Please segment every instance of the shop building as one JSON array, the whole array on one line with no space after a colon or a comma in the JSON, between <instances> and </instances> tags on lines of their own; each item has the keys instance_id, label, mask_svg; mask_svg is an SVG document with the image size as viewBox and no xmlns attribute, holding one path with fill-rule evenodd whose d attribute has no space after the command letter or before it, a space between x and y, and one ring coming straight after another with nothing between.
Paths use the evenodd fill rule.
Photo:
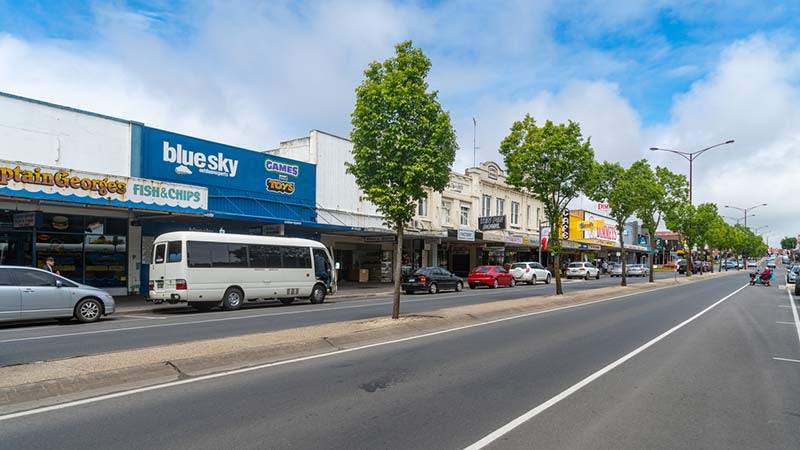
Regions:
<instances>
[{"instance_id":1,"label":"shop building","mask_svg":"<svg viewBox=\"0 0 800 450\"><path fill-rule=\"evenodd\" d=\"M166 217L174 214L197 217L207 213L208 193L204 188L143 178L132 174L132 150L138 146L142 126L134 122L7 94L0 93L0 141L4 149L0 163L0 264L42 267L47 257L53 257L61 274L75 281L102 288L117 296L139 290L139 269L141 261L140 228L136 225L138 216Z\"/></svg>"},{"instance_id":2,"label":"shop building","mask_svg":"<svg viewBox=\"0 0 800 450\"><path fill-rule=\"evenodd\" d=\"M562 227L562 262L579 261L588 261L597 263L601 261L612 262L621 262L620 236L618 234L618 223L610 217L594 212L583 210L568 210L564 216ZM625 244L626 254L626 263L645 263L649 249L647 243L649 238L645 230L634 220L624 225L622 240Z\"/></svg>"}]
</instances>

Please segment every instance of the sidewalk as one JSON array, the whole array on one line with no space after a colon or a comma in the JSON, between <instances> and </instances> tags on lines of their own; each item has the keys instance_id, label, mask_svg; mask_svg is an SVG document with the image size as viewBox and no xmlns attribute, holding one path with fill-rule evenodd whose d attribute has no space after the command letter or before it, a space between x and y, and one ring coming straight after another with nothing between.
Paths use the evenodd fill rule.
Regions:
<instances>
[{"instance_id":1,"label":"sidewalk","mask_svg":"<svg viewBox=\"0 0 800 450\"><path fill-rule=\"evenodd\" d=\"M366 283L348 282L340 282L336 293L327 297L330 300L334 300L356 298L369 298L386 295L391 295L393 291L393 284L389 283L380 283L370 282ZM173 304L165 303L156 305L145 301L144 296L138 295L115 296L116 308L116 313L122 313L140 311L147 311L157 309L164 309L187 308L186 303Z\"/></svg>"}]
</instances>

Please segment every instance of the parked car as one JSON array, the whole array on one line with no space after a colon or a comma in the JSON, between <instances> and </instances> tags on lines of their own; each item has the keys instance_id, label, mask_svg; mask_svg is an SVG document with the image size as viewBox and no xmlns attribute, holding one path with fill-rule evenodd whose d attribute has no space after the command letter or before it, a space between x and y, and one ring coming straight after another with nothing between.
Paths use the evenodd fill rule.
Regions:
<instances>
[{"instance_id":1,"label":"parked car","mask_svg":"<svg viewBox=\"0 0 800 450\"><path fill-rule=\"evenodd\" d=\"M775 259L771 259L768 259L766 263L766 266L772 269L773 269L776 267L776 263Z\"/></svg>"},{"instance_id":2,"label":"parked car","mask_svg":"<svg viewBox=\"0 0 800 450\"><path fill-rule=\"evenodd\" d=\"M467 277L467 282L472 290L480 285L496 288L500 286L506 286L511 287L515 286L514 276L500 266L479 266L472 270Z\"/></svg>"},{"instance_id":3,"label":"parked car","mask_svg":"<svg viewBox=\"0 0 800 450\"><path fill-rule=\"evenodd\" d=\"M786 279L786 283L788 284L792 284L796 283L796 278L797 280L798 273L800 273L800 266L796 265L787 270Z\"/></svg>"},{"instance_id":4,"label":"parked car","mask_svg":"<svg viewBox=\"0 0 800 450\"><path fill-rule=\"evenodd\" d=\"M568 265L566 275L567 278L583 278L587 280L591 278L600 279L600 270L592 264L588 262L573 262Z\"/></svg>"},{"instance_id":5,"label":"parked car","mask_svg":"<svg viewBox=\"0 0 800 450\"><path fill-rule=\"evenodd\" d=\"M687 262L685 259L677 260L677 272L680 274L685 274L687 270ZM699 272L701 265L700 261L695 261L692 266L692 273L695 274Z\"/></svg>"},{"instance_id":6,"label":"parked car","mask_svg":"<svg viewBox=\"0 0 800 450\"><path fill-rule=\"evenodd\" d=\"M628 276L635 276L642 277L649 276L650 271L648 266L641 264L631 264L626 266Z\"/></svg>"},{"instance_id":7,"label":"parked car","mask_svg":"<svg viewBox=\"0 0 800 450\"><path fill-rule=\"evenodd\" d=\"M739 269L743 269L744 267L744 262L740 260L737 264Z\"/></svg>"},{"instance_id":8,"label":"parked car","mask_svg":"<svg viewBox=\"0 0 800 450\"><path fill-rule=\"evenodd\" d=\"M734 260L728 260L723 263L722 268L723 268L727 270L734 270L738 268L738 263Z\"/></svg>"},{"instance_id":9,"label":"parked car","mask_svg":"<svg viewBox=\"0 0 800 450\"><path fill-rule=\"evenodd\" d=\"M609 271L610 277L621 277L622 275L622 264L620 263L614 263L613 266L609 267Z\"/></svg>"},{"instance_id":10,"label":"parked car","mask_svg":"<svg viewBox=\"0 0 800 450\"><path fill-rule=\"evenodd\" d=\"M82 323L94 322L114 312L115 304L113 297L107 292L97 288L80 284L63 277L44 270L29 267L7 266L0 266L0 321L6 321L53 318L58 319L75 319Z\"/></svg>"},{"instance_id":11,"label":"parked car","mask_svg":"<svg viewBox=\"0 0 800 450\"><path fill-rule=\"evenodd\" d=\"M405 278L401 284L401 289L407 294L411 294L415 292L425 292L435 294L442 290L453 290L457 292L462 291L464 284L462 279L445 269L440 267L423 267L414 272L413 274Z\"/></svg>"},{"instance_id":12,"label":"parked car","mask_svg":"<svg viewBox=\"0 0 800 450\"><path fill-rule=\"evenodd\" d=\"M538 262L520 262L512 264L510 272L518 283L536 284L537 281L543 281L547 284L549 284L551 280L551 273Z\"/></svg>"},{"instance_id":13,"label":"parked car","mask_svg":"<svg viewBox=\"0 0 800 450\"><path fill-rule=\"evenodd\" d=\"M757 268L758 266L756 261L750 260L747 265L748 269L751 268Z\"/></svg>"}]
</instances>

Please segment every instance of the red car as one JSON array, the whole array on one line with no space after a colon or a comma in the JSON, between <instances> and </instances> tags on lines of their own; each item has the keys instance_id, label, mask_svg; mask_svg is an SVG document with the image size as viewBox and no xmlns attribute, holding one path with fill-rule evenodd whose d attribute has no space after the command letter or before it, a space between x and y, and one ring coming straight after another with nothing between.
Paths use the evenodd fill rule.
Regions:
<instances>
[{"instance_id":1,"label":"red car","mask_svg":"<svg viewBox=\"0 0 800 450\"><path fill-rule=\"evenodd\" d=\"M515 286L515 281L513 275L500 266L479 266L471 271L467 277L467 281L471 289L473 289L481 285L487 286L491 288L496 288L501 285L511 287Z\"/></svg>"}]
</instances>

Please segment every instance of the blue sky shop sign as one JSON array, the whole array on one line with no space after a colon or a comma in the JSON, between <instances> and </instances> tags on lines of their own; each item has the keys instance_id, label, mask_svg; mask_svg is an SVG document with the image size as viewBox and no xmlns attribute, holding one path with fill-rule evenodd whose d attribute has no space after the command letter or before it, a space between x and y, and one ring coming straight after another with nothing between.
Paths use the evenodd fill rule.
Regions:
<instances>
[{"instance_id":1,"label":"blue sky shop sign","mask_svg":"<svg viewBox=\"0 0 800 450\"><path fill-rule=\"evenodd\" d=\"M0 195L122 207L176 212L205 213L208 207L208 194L205 188L130 177L124 177L78 171L71 169L0 160Z\"/></svg>"},{"instance_id":2,"label":"blue sky shop sign","mask_svg":"<svg viewBox=\"0 0 800 450\"><path fill-rule=\"evenodd\" d=\"M316 201L315 182L316 174L314 165L253 151L147 127L143 127L142 164L142 176L149 178L207 187L209 191L209 211L216 214L226 214L256 219L272 219L286 223L314 222Z\"/></svg>"}]
</instances>

